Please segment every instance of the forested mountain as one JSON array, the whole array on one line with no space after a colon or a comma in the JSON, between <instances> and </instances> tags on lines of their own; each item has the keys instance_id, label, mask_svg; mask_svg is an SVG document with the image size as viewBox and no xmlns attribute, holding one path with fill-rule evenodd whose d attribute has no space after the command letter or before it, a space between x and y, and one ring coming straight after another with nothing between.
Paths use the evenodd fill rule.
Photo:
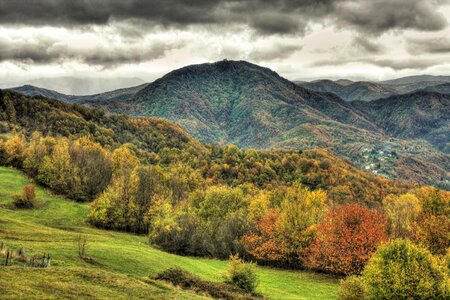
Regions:
<instances>
[{"instance_id":1,"label":"forested mountain","mask_svg":"<svg viewBox=\"0 0 450 300\"><path fill-rule=\"evenodd\" d=\"M436 148L446 153L450 153L449 135L450 131L450 96L433 92L421 91L408 94L391 96L385 99L381 99L367 103L357 102L351 103L356 107L360 109L367 118L371 120L378 126L391 136L407 139L423 139L436 146Z\"/></svg>"},{"instance_id":2,"label":"forested mountain","mask_svg":"<svg viewBox=\"0 0 450 300\"><path fill-rule=\"evenodd\" d=\"M417 75L413 76L409 76L391 80L382 81L382 83L392 85L416 84L419 83L424 82L428 82L432 83L437 82L450 82L450 76L444 76L424 75Z\"/></svg>"},{"instance_id":3,"label":"forested mountain","mask_svg":"<svg viewBox=\"0 0 450 300\"><path fill-rule=\"evenodd\" d=\"M59 91L58 92L70 95L88 95L102 93L106 91L131 87L143 84L144 82L142 79L133 77L129 78L120 77L114 78L81 77L74 77L67 76L63 77L44 77L24 82L23 85L32 85L47 89Z\"/></svg>"},{"instance_id":4,"label":"forested mountain","mask_svg":"<svg viewBox=\"0 0 450 300\"><path fill-rule=\"evenodd\" d=\"M325 80L318 80L318 81L299 83L300 86L316 91L323 92L328 92L333 93L337 95L343 99L347 101L361 100L362 101L371 101L376 99L388 97L397 93L397 90L393 87L373 82L361 81L349 83L344 81L343 84L337 81Z\"/></svg>"},{"instance_id":5,"label":"forested mountain","mask_svg":"<svg viewBox=\"0 0 450 300\"><path fill-rule=\"evenodd\" d=\"M76 102L79 97L78 96L70 95L63 94L56 91L38 87L37 86L29 85L24 85L18 87L10 88L10 90L29 96L33 97L34 96L43 96L49 98L71 103L72 102Z\"/></svg>"},{"instance_id":6,"label":"forested mountain","mask_svg":"<svg viewBox=\"0 0 450 300\"><path fill-rule=\"evenodd\" d=\"M223 147L202 144L188 135L180 126L163 119L151 117L130 117L123 115L107 115L104 111L90 108L77 104L68 104L39 96L31 98L14 92L0 90L0 142L2 136L7 138L18 135L33 139L33 133L37 131L46 136L61 138L77 139L87 137L109 151L128 144L142 162L156 164L166 167L170 166L177 177L188 174L187 182L179 182L180 178L174 180L173 184L180 184L184 186L198 186L204 182L229 185L250 184L260 187L272 187L280 185L288 185L299 181L306 186L313 189L321 188L329 192L330 198L339 203L360 201L370 206L377 206L385 195L390 192L402 190L397 183L358 169L344 159L339 158L329 150L321 149L307 151L289 150L256 151L252 149L243 150L231 145ZM12 151L23 156L23 150Z\"/></svg>"},{"instance_id":7,"label":"forested mountain","mask_svg":"<svg viewBox=\"0 0 450 300\"><path fill-rule=\"evenodd\" d=\"M381 257L388 256L379 251L399 252L404 245L414 247L427 254L426 264L433 263L441 287L447 282L444 256L448 247L450 194L434 187L414 185L384 178L357 168L345 159L338 157L328 149L300 150L266 150L240 149L234 145L220 146L202 144L188 135L180 126L163 119L110 114L105 111L37 96L31 97L10 91L0 91L0 166L13 167L26 173L34 182L22 187L22 193L5 201L3 196L0 210L6 212L7 252L3 242L1 256L6 256L6 264L34 268L35 256L28 258L22 250L10 253L11 233L17 234L17 224L10 225L21 211L32 211L23 228L29 228L29 218L45 209L49 211L39 221L43 224L57 224L58 232L74 230L75 226L60 222L59 218L66 220L77 214L77 236L78 256L71 256L95 269L110 269L109 251L87 251L86 236L79 235L79 229L92 230L87 224L97 227L95 238L106 229L133 233L126 243L133 243L138 234L146 234L149 246L159 248L158 257L164 261L161 250L179 255L225 259L233 252L229 265L249 268L240 257L268 266L293 269L307 269L345 276L365 273ZM314 122L325 120L323 124L343 124L354 121L363 129L352 127L360 132L382 136L375 126L390 128L388 114L385 121L377 125L368 121L369 115L379 113L379 102L355 102L351 106L333 94L318 94L295 86L289 91L289 82L279 77L272 81L265 77L271 71L261 70L263 83L277 86L279 95L290 95L292 100L284 98L275 102L282 109L288 109L291 104L294 116L300 111ZM383 150L382 154L364 148L365 158L380 158L380 163L389 160L399 167L398 175L418 181L443 180L438 166L417 156L399 154L392 148L396 141L388 137L389 151ZM42 190L35 191L34 183L42 185L57 194L79 202L91 202L81 210L66 204L65 214L61 214L62 197L42 203ZM199 281L187 273L181 279L170 274L181 272L170 268L155 279L172 278L174 283ZM443 94L435 94L429 101L435 109L443 109L447 101ZM399 113L408 114L407 100L391 99ZM404 123L402 130L412 135L425 134L421 129ZM67 256L59 253L55 266L71 272L66 266ZM132 255L124 255L121 248L120 257L126 263L144 261ZM431 115L423 117L418 113L414 118L424 118L434 125L440 125ZM246 269L245 276L257 282L254 269ZM9 169L1 168L9 190L13 186L4 171ZM47 263L43 258L41 268L49 267L50 254L46 255ZM418 103L411 107L425 112L428 108ZM337 111L341 122L331 120L330 116ZM248 294L256 289L254 284L251 289L237 289ZM213 292L225 286L209 287ZM443 295L448 291L443 288L437 292ZM100 243L92 239L97 250ZM62 238L66 243L74 238ZM226 271L232 275L238 271Z\"/></svg>"},{"instance_id":8,"label":"forested mountain","mask_svg":"<svg viewBox=\"0 0 450 300\"><path fill-rule=\"evenodd\" d=\"M73 95L68 95L64 94L51 90L30 85L25 85L17 87L10 88L10 90L29 96L43 96L49 98L54 99L65 102L74 103L81 103L95 101L109 101L114 100L118 101L122 100L126 100L130 98L140 90L144 88L148 84L143 84L141 85L135 86L127 88L118 89L107 92L96 94L83 96Z\"/></svg>"},{"instance_id":9,"label":"forested mountain","mask_svg":"<svg viewBox=\"0 0 450 300\"><path fill-rule=\"evenodd\" d=\"M160 118L131 118L124 115L107 115L104 111L91 109L78 104L69 104L39 96L31 98L14 92L0 90L0 131L5 132L12 131L30 136L34 131L38 131L45 135L72 137L90 136L95 141L109 148L130 142L136 147L143 150L157 152L164 147L184 149L193 148L201 152L205 148L198 141L192 138L178 125Z\"/></svg>"},{"instance_id":10,"label":"forested mountain","mask_svg":"<svg viewBox=\"0 0 450 300\"><path fill-rule=\"evenodd\" d=\"M110 112L127 114L133 116L157 116L178 123L192 136L206 143L222 144L234 144L242 148L273 149L277 148L292 149L310 149L320 147L329 147L336 153L349 159L359 167L389 177L409 179L448 187L449 152L446 138L448 131L448 105L449 97L426 91L399 96L395 85L368 82L332 81L319 81L312 83L304 83L308 88L290 82L269 69L246 62L226 60L214 63L188 66L174 71L149 84L76 99L75 101L93 107L101 108ZM366 97L374 98L383 94L388 99L369 102L346 102L336 95L335 89L345 91L346 96L355 99ZM404 87L411 82L398 82L403 90L412 89ZM319 92L310 90L312 84Z\"/></svg>"},{"instance_id":11,"label":"forested mountain","mask_svg":"<svg viewBox=\"0 0 450 300\"><path fill-rule=\"evenodd\" d=\"M295 82L301 86L319 92L329 92L337 95L347 101L371 101L383 98L387 98L394 95L398 95L410 93L415 91L424 90L442 93L449 93L448 84L449 86L450 77L442 76L425 76L417 76L401 78L393 80L380 82L360 81L355 82L343 79L334 81L330 80L319 80L308 82Z\"/></svg>"},{"instance_id":12,"label":"forested mountain","mask_svg":"<svg viewBox=\"0 0 450 300\"><path fill-rule=\"evenodd\" d=\"M85 102L94 106L101 106L113 112L142 116L160 116L178 123L194 136L207 142L222 143L233 143L240 147L273 148L286 141L285 135L291 130L301 127L305 124L323 124L336 130L347 131L341 123L352 123L364 130L377 131L372 124L352 111L350 105L332 95L322 95L297 86L270 70L246 62L222 61L217 63L189 66L172 72L144 88L128 101L119 102L111 101L105 103ZM302 142L305 146L309 143L316 146L325 146L324 141L314 139Z\"/></svg>"},{"instance_id":13,"label":"forested mountain","mask_svg":"<svg viewBox=\"0 0 450 300\"><path fill-rule=\"evenodd\" d=\"M427 91L435 92L443 94L450 94L450 83L442 83L444 84L433 85L435 86L430 86L424 89Z\"/></svg>"}]
</instances>

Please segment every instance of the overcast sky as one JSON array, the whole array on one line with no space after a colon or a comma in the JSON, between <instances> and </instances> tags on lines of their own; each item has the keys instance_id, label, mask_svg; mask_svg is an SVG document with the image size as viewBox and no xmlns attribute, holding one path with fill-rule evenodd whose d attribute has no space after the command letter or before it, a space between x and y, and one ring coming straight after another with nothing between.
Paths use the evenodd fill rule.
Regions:
<instances>
[{"instance_id":1,"label":"overcast sky","mask_svg":"<svg viewBox=\"0 0 450 300\"><path fill-rule=\"evenodd\" d=\"M319 78L386 79L415 74L431 74L450 75L450 0L245 0L223 1L201 0L34 0L0 0L0 84L41 77L64 76L117 77L136 77L151 81L172 70L189 64L211 62L224 59L245 60L269 67L291 80L307 80Z\"/></svg>"}]
</instances>

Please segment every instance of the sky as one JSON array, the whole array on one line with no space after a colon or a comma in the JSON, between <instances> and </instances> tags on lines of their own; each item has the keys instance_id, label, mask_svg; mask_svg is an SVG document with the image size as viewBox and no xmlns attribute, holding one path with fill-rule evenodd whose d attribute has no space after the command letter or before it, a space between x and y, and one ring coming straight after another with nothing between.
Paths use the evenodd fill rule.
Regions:
<instances>
[{"instance_id":1,"label":"sky","mask_svg":"<svg viewBox=\"0 0 450 300\"><path fill-rule=\"evenodd\" d=\"M382 80L417 74L450 75L450 0L240 0L222 1L200 0L35 0L0 0L0 85L25 81L36 78L69 76L98 78L137 77L149 82L174 69L193 64L218 61L223 59L244 60L271 68L290 80L336 79L341 78L375 80Z\"/></svg>"}]
</instances>

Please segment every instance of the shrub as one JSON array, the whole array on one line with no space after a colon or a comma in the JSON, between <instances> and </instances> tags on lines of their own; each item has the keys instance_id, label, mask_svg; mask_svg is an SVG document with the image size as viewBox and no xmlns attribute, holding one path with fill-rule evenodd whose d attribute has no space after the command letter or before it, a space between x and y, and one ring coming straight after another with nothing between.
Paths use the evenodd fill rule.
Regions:
<instances>
[{"instance_id":1,"label":"shrub","mask_svg":"<svg viewBox=\"0 0 450 300\"><path fill-rule=\"evenodd\" d=\"M367 265L362 275L367 288L367 294L369 299L447 299L450 297L448 284L448 276L446 271L432 255L428 250L417 246L407 240L401 240L399 239L382 246L377 251Z\"/></svg>"},{"instance_id":2,"label":"shrub","mask_svg":"<svg viewBox=\"0 0 450 300\"><path fill-rule=\"evenodd\" d=\"M23 198L28 202L34 202L36 197L35 191L35 187L33 184L29 184L29 185L24 186L22 190L22 198Z\"/></svg>"},{"instance_id":3,"label":"shrub","mask_svg":"<svg viewBox=\"0 0 450 300\"><path fill-rule=\"evenodd\" d=\"M35 188L33 184L29 184L29 185L24 186L22 190L22 194L19 196L15 196L14 199L13 203L16 208L33 208L35 205L36 197L35 192Z\"/></svg>"},{"instance_id":4,"label":"shrub","mask_svg":"<svg viewBox=\"0 0 450 300\"><path fill-rule=\"evenodd\" d=\"M257 275L255 269L255 265L252 263L246 263L237 256L239 255L231 255L227 270L224 275L225 282L232 285L237 287L247 292L251 293L255 291L259 283Z\"/></svg>"},{"instance_id":5,"label":"shrub","mask_svg":"<svg viewBox=\"0 0 450 300\"><path fill-rule=\"evenodd\" d=\"M341 300L362 300L366 298L366 289L364 283L359 276L350 276L345 279L341 280L340 283L338 291L338 299Z\"/></svg>"},{"instance_id":6,"label":"shrub","mask_svg":"<svg viewBox=\"0 0 450 300\"><path fill-rule=\"evenodd\" d=\"M254 294L249 294L236 287L228 285L228 284L203 280L192 274L180 268L170 268L157 274L153 279L159 280L163 280L171 283L176 286L178 286L183 289L188 289L200 294L207 294L216 299L225 299L230 300L239 299L246 300L261 299L261 296Z\"/></svg>"}]
</instances>

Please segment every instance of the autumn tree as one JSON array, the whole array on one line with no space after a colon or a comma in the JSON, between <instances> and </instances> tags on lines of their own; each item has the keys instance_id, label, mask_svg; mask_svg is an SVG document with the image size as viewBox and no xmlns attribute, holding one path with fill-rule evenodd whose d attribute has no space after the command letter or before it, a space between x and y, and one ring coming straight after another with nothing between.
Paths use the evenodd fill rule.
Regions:
<instances>
[{"instance_id":1,"label":"autumn tree","mask_svg":"<svg viewBox=\"0 0 450 300\"><path fill-rule=\"evenodd\" d=\"M168 197L168 189L165 184L164 179L164 175L161 168L153 166L139 166L132 172L132 191L131 214L132 230L136 232L141 232L148 233L148 225L152 214L151 207L161 200Z\"/></svg>"},{"instance_id":2,"label":"autumn tree","mask_svg":"<svg viewBox=\"0 0 450 300\"><path fill-rule=\"evenodd\" d=\"M90 222L98 226L106 228L130 231L132 227L130 220L131 220L133 211L133 178L132 173L140 164L138 159L129 147L125 145L113 151L112 158L112 163L113 175L111 183L103 193L94 201L89 217Z\"/></svg>"},{"instance_id":3,"label":"autumn tree","mask_svg":"<svg viewBox=\"0 0 450 300\"><path fill-rule=\"evenodd\" d=\"M24 169L29 175L33 177L37 177L40 169L42 165L44 158L51 155L57 143L56 139L52 137L43 137L40 132L34 132L31 137L27 148L25 154Z\"/></svg>"},{"instance_id":4,"label":"autumn tree","mask_svg":"<svg viewBox=\"0 0 450 300\"><path fill-rule=\"evenodd\" d=\"M273 208L268 211L266 215L257 222L256 228L245 235L242 239L243 244L247 252L260 262L278 266L295 267L299 267L304 257L304 252L314 239L316 232L315 227L322 219L326 211L327 205L327 200L326 193L320 190L314 191L309 191L299 185L295 185L282 191L275 191L272 200L276 206L279 204L279 208Z\"/></svg>"},{"instance_id":5,"label":"autumn tree","mask_svg":"<svg viewBox=\"0 0 450 300\"><path fill-rule=\"evenodd\" d=\"M409 238L416 243L428 249L434 254L444 255L446 250L450 245L450 192L437 189L437 188L428 186L415 189L411 191L419 200L421 207L421 212L420 214L413 224L409 234Z\"/></svg>"},{"instance_id":6,"label":"autumn tree","mask_svg":"<svg viewBox=\"0 0 450 300\"><path fill-rule=\"evenodd\" d=\"M11 166L17 168L22 168L25 157L26 144L25 139L22 135L14 135L5 142L0 143L0 163L3 163L4 165Z\"/></svg>"},{"instance_id":7,"label":"autumn tree","mask_svg":"<svg viewBox=\"0 0 450 300\"><path fill-rule=\"evenodd\" d=\"M419 200L415 195L408 193L400 196L388 195L383 201L383 205L387 215L389 223L389 227L390 235L395 238L406 238L410 231L413 223L419 215L421 211L421 206Z\"/></svg>"},{"instance_id":8,"label":"autumn tree","mask_svg":"<svg viewBox=\"0 0 450 300\"><path fill-rule=\"evenodd\" d=\"M239 188L234 188L223 186L214 186L208 188L204 191L195 191L188 199L181 203L179 203L177 208L169 214L165 214L162 218L156 218L156 222L152 223L152 231L150 235L150 241L168 251L180 254L185 254L201 256L210 256L222 258L226 258L233 253L241 253L243 250L239 239L246 233L249 227L248 212L249 200L247 195Z\"/></svg>"},{"instance_id":9,"label":"autumn tree","mask_svg":"<svg viewBox=\"0 0 450 300\"><path fill-rule=\"evenodd\" d=\"M71 192L73 187L76 185L79 179L75 175L76 171L71 161L69 150L69 140L65 138L59 138L50 156L45 156L39 169L38 180L42 183L50 187L59 193L66 194Z\"/></svg>"},{"instance_id":10,"label":"autumn tree","mask_svg":"<svg viewBox=\"0 0 450 300\"><path fill-rule=\"evenodd\" d=\"M448 191L441 190L437 188L429 186L418 188L411 191L419 200L422 207L422 210L424 214L442 215L450 217L450 192Z\"/></svg>"},{"instance_id":11,"label":"autumn tree","mask_svg":"<svg viewBox=\"0 0 450 300\"><path fill-rule=\"evenodd\" d=\"M335 208L328 213L323 222L317 228L317 238L308 250L307 265L312 268L321 270L337 274L351 275L360 273L379 245L387 240L387 220L381 212L368 209L356 204L347 204Z\"/></svg>"},{"instance_id":12,"label":"autumn tree","mask_svg":"<svg viewBox=\"0 0 450 300\"><path fill-rule=\"evenodd\" d=\"M99 144L94 142L88 138L84 137L73 142L70 146L69 152L70 150L71 164L75 167L78 185L74 186L71 197L76 199L83 200L92 200L107 187L111 180L112 174L112 164L109 152L104 149Z\"/></svg>"},{"instance_id":13,"label":"autumn tree","mask_svg":"<svg viewBox=\"0 0 450 300\"><path fill-rule=\"evenodd\" d=\"M304 252L315 238L316 230L316 224L321 222L326 212L327 204L327 198L326 193L321 190L309 191L299 186L294 186L293 188L289 188L282 203L279 217L276 224L276 230L284 242L283 244L289 256L288 264L294 267L304 259Z\"/></svg>"},{"instance_id":14,"label":"autumn tree","mask_svg":"<svg viewBox=\"0 0 450 300\"><path fill-rule=\"evenodd\" d=\"M276 225L279 218L279 212L274 209L270 209L257 224L255 230L246 234L242 239L242 242L245 249L255 259L260 263L278 266L284 265L286 261L289 261L289 253L285 244L285 242L278 234Z\"/></svg>"}]
</instances>

